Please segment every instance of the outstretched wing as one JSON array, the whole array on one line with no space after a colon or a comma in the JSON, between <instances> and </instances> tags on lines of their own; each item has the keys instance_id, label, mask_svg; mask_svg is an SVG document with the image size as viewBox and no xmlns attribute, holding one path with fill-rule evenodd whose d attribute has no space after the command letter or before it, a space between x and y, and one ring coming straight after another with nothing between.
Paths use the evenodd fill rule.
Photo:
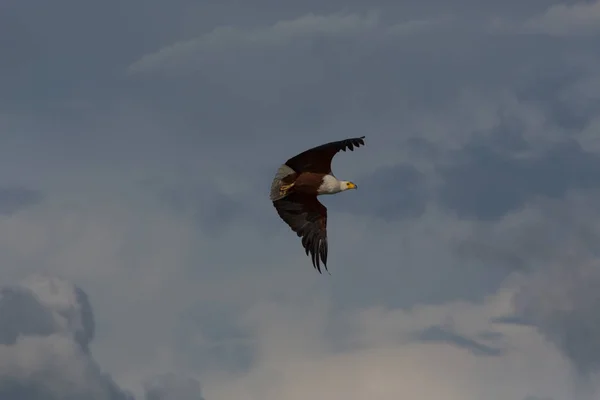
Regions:
<instances>
[{"instance_id":1,"label":"outstretched wing","mask_svg":"<svg viewBox=\"0 0 600 400\"><path fill-rule=\"evenodd\" d=\"M355 147L359 147L364 144L364 136L357 138L353 138L327 143L307 150L289 159L285 164L298 173L307 172L312 172L328 174L331 173L331 162L336 153L341 150L346 151L346 149L353 151Z\"/></svg>"},{"instance_id":2,"label":"outstretched wing","mask_svg":"<svg viewBox=\"0 0 600 400\"><path fill-rule=\"evenodd\" d=\"M311 256L314 268L321 274L320 264L322 263L327 271L327 264L328 247L327 236L327 210L325 206L318 201L317 197L298 193L293 193L281 199L274 201L273 203L280 217L298 236L302 238L302 244L305 250L306 254Z\"/></svg>"}]
</instances>

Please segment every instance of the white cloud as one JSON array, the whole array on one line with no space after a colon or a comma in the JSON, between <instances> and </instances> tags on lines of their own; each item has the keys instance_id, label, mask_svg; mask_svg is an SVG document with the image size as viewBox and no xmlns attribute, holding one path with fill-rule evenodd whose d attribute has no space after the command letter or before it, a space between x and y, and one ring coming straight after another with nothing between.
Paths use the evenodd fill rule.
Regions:
<instances>
[{"instance_id":1,"label":"white cloud","mask_svg":"<svg viewBox=\"0 0 600 400\"><path fill-rule=\"evenodd\" d=\"M52 311L57 325L64 332L72 332L82 347L86 349L89 343L93 339L95 329L92 308L86 294L79 288L63 280L53 277L47 277L40 275L32 275L23 282L23 286L30 289L37 297L46 308Z\"/></svg>"},{"instance_id":2,"label":"white cloud","mask_svg":"<svg viewBox=\"0 0 600 400\"><path fill-rule=\"evenodd\" d=\"M133 396L116 385L111 376L101 371L88 348L94 333L94 317L85 292L68 282L61 279L36 275L28 277L23 285L8 287L0 287L0 398L8 400L19 400L25 398L32 400L77 400L85 398L91 400L134 400ZM147 383L144 397L148 400L203 400L199 383L196 379L170 373L155 376L151 379L143 378ZM47 323L48 314L53 323Z\"/></svg>"},{"instance_id":3,"label":"white cloud","mask_svg":"<svg viewBox=\"0 0 600 400\"><path fill-rule=\"evenodd\" d=\"M569 367L555 349L529 327L499 326L490 323L490 318L510 311L512 289L508 287L482 304L454 303L438 306L422 306L409 311L376 307L348 314L344 317L346 329L342 336L332 336L327 327L332 314L320 301L305 302L303 308L298 305L280 304L261 305L250 311L245 321L254 327L254 333L259 343L257 361L247 374L238 375L215 374L206 386L206 399L219 400L242 398L250 400L297 400L309 398L328 398L390 400L400 398L476 400L483 398L492 400L519 399L532 395L570 398ZM444 320L452 320L461 333L473 337L485 331L493 331L506 335L499 343L509 349L505 355L494 357L479 357L459 348L439 343L419 343L411 339L413 332ZM353 344L343 350L334 350L345 340Z\"/></svg>"},{"instance_id":4,"label":"white cloud","mask_svg":"<svg viewBox=\"0 0 600 400\"><path fill-rule=\"evenodd\" d=\"M6 254L13 254L15 265L34 265L55 274L72 276L88 291L100 311L99 337L93 344L98 359L122 385L142 396L142 384L147 377L172 370L202 373L207 400L228 398L232 390L249 390L249 396L294 396L300 384L315 390L332 391L344 382L363 396L389 396L404 391L435 397L436 390L415 378L400 382L396 376L417 374L444 382L442 386L458 397L502 389L491 376L500 375L505 368L517 370L499 381L514 388L514 395L545 394L555 386L544 386L542 376L552 376L557 382L568 378L568 370L557 351L530 328L502 327L507 336L501 346L514 350L532 342L531 352L518 356L512 351L502 356L482 358L446 345L409 342L412 334L429 326L449 324L460 334L470 338L482 331L496 329L487 319L508 312L507 297L501 292L483 305L461 303L419 308L410 312L384 306L357 313L348 309L342 325L349 325L346 334L331 337L327 332L329 318L339 318L330 307L334 300L331 291L343 289L344 295L365 304L384 303L392 298L413 299L430 292L472 291L471 270L453 252L453 245L473 235L488 239L477 221L462 221L433 207L418 219L377 222L368 217L353 217L331 211L332 278L325 278L313 272L298 243L273 215L270 204L252 197L244 204L249 213L257 213L256 220L272 218L267 224L278 228L257 234L259 228L242 219L218 235L205 234L185 215L174 214L144 192L129 193L128 202L91 195L80 197L77 209L62 207L56 198L34 209L0 220L0 229L13 234L0 236L0 249ZM203 348L215 343L194 343L204 327L201 319L191 326L187 322L207 311L216 312L223 320L239 322L255 355L248 373L200 365ZM508 250L525 251L506 239L518 240L518 232L532 233L522 225L538 226L550 214L523 212L506 217L489 236L489 242ZM81 309L73 305L74 294L65 285L37 279L26 280L28 286L38 291L42 303L56 312ZM531 384L518 380L536 361L548 368L534 373ZM477 382L466 379L482 370L490 372ZM452 365L462 366L447 377L440 371ZM329 381L312 374L311 369L330 375ZM383 365L390 373L376 372L370 365ZM284 376L263 381L273 370ZM377 386L390 385L383 394L377 394ZM114 343L127 343L127 355ZM283 298L283 304L271 304L272 298ZM447 360L443 364L436 357L437 351ZM236 316L247 311L245 319L237 321ZM306 297L313 297L315 302L306 305ZM559 209L585 209L571 205ZM331 342L346 348L342 353ZM477 271L493 267L477 265ZM293 375L306 379L293 382Z\"/></svg>"},{"instance_id":5,"label":"white cloud","mask_svg":"<svg viewBox=\"0 0 600 400\"><path fill-rule=\"evenodd\" d=\"M73 399L86 398L96 400L124 400L132 398L115 385L110 377L102 373L88 351L88 344L93 335L94 324L91 307L84 292L71 284L58 279L46 279L40 276L35 276L28 279L28 288L23 286L2 288L3 295L0 299L0 336L4 339L0 346L0 398L14 400L21 398L40 399ZM50 316L52 323L48 323L46 316Z\"/></svg>"}]
</instances>

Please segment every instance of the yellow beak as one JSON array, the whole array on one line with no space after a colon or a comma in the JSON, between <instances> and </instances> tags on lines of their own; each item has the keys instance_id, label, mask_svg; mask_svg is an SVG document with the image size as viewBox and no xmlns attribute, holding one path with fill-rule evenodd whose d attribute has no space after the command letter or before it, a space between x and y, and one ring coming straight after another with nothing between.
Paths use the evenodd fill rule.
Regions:
<instances>
[{"instance_id":1,"label":"yellow beak","mask_svg":"<svg viewBox=\"0 0 600 400\"><path fill-rule=\"evenodd\" d=\"M357 185L351 182L348 183L348 188L351 189L357 189Z\"/></svg>"}]
</instances>

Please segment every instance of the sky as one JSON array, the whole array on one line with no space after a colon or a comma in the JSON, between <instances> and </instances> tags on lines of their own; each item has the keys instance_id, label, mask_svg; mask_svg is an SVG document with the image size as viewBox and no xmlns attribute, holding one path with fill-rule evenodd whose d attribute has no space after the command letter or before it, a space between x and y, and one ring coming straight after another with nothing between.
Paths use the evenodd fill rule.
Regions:
<instances>
[{"instance_id":1,"label":"sky","mask_svg":"<svg viewBox=\"0 0 600 400\"><path fill-rule=\"evenodd\" d=\"M0 15L0 396L4 400L288 400L313 399L600 400L600 273L597 246L600 228L600 1L548 0L345 1L233 0L28 1L3 0ZM337 177L355 182L360 189L322 199L329 211L329 274L317 274L294 234L277 216L268 196L272 177L285 159L321 143L365 135L366 147L336 155L332 168Z\"/></svg>"}]
</instances>

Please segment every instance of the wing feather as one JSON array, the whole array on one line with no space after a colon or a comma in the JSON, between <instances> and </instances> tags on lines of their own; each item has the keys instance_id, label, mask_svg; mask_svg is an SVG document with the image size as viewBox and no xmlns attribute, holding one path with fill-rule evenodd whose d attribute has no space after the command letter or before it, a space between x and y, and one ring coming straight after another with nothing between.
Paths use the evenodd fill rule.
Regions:
<instances>
[{"instance_id":1,"label":"wing feather","mask_svg":"<svg viewBox=\"0 0 600 400\"><path fill-rule=\"evenodd\" d=\"M307 150L287 160L285 164L298 173L307 172L312 172L328 174L331 173L331 162L334 156L340 151L353 150L365 144L364 141L365 136L355 138L351 138L339 141L330 142Z\"/></svg>"},{"instance_id":2,"label":"wing feather","mask_svg":"<svg viewBox=\"0 0 600 400\"><path fill-rule=\"evenodd\" d=\"M314 268L321 274L321 262L327 272L328 241L327 240L327 210L325 206L318 201L317 197L298 193L293 193L283 198L275 201L273 203L281 219L301 238L301 242L307 256L310 255Z\"/></svg>"}]
</instances>

